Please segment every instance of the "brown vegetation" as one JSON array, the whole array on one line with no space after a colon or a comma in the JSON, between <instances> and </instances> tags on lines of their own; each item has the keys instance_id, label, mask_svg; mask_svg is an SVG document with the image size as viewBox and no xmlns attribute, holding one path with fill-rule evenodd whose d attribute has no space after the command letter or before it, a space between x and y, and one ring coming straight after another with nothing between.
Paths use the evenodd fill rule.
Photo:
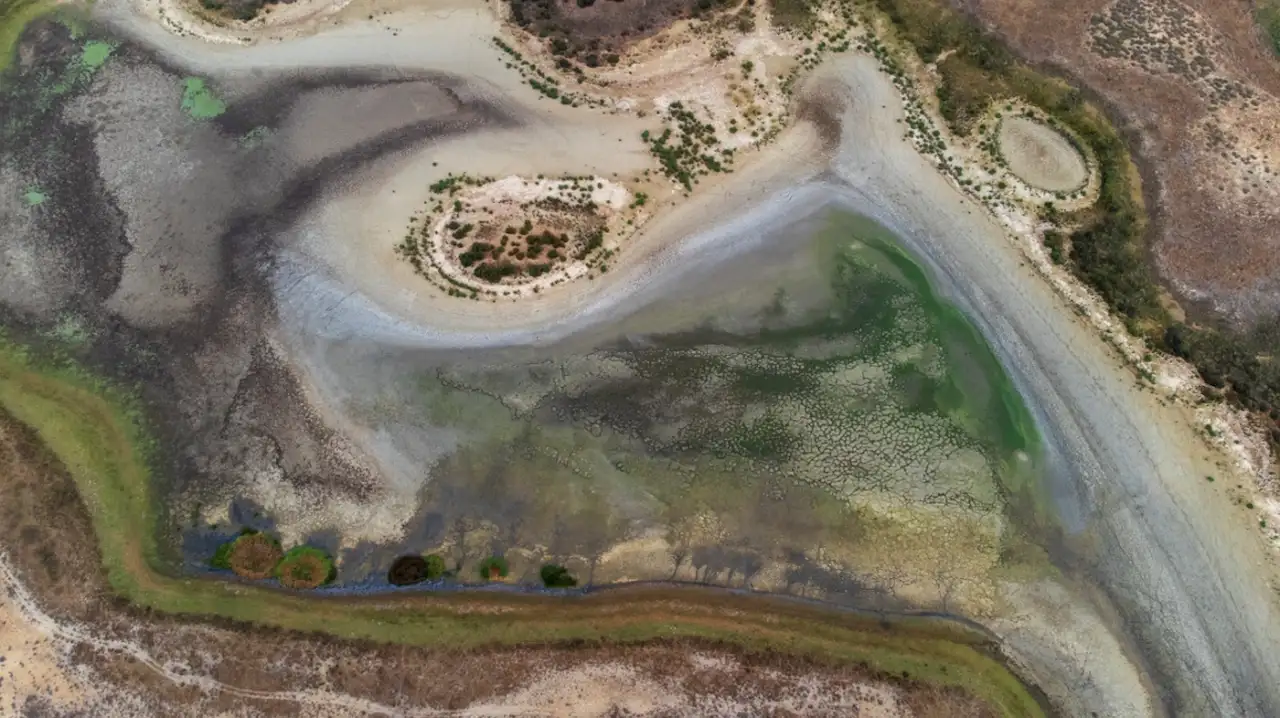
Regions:
<instances>
[{"instance_id":1,"label":"brown vegetation","mask_svg":"<svg viewBox=\"0 0 1280 718\"><path fill-rule=\"evenodd\" d=\"M253 580L260 580L270 577L283 555L280 544L267 534L255 533L242 536L235 541L228 558L229 567L239 576Z\"/></svg>"}]
</instances>

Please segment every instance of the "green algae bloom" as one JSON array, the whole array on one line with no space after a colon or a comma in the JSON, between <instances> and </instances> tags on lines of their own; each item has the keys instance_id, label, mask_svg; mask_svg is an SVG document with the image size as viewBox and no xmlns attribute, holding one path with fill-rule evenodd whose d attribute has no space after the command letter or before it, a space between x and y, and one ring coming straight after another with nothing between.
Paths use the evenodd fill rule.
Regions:
<instances>
[{"instance_id":1,"label":"green algae bloom","mask_svg":"<svg viewBox=\"0 0 1280 718\"><path fill-rule=\"evenodd\" d=\"M189 77L184 80L184 89L181 107L193 118L200 120L211 119L220 115L226 110L226 104L210 90L203 79L195 77Z\"/></svg>"},{"instance_id":2,"label":"green algae bloom","mask_svg":"<svg viewBox=\"0 0 1280 718\"><path fill-rule=\"evenodd\" d=\"M23 198L27 205L32 207L41 205L48 199L48 195L35 186L31 186L26 189L23 195Z\"/></svg>"},{"instance_id":3,"label":"green algae bloom","mask_svg":"<svg viewBox=\"0 0 1280 718\"><path fill-rule=\"evenodd\" d=\"M102 66L110 56L114 50L114 46L108 42L98 41L91 41L85 44L81 56L80 61L83 66L88 69L96 69Z\"/></svg>"}]
</instances>

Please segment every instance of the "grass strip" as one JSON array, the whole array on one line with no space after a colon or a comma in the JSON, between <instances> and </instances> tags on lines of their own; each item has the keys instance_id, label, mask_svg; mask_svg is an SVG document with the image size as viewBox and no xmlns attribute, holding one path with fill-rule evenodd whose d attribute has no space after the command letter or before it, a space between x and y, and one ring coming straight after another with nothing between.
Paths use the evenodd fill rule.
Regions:
<instances>
[{"instance_id":1,"label":"grass strip","mask_svg":"<svg viewBox=\"0 0 1280 718\"><path fill-rule=\"evenodd\" d=\"M1030 691L989 652L989 638L957 623L923 618L898 619L891 627L871 618L773 598L746 596L719 591L676 587L634 587L570 598L486 593L430 594L390 593L373 596L304 595L214 579L168 576L158 568L157 514L147 459L149 445L131 397L65 362L38 362L24 349L0 337L0 407L15 420L31 428L70 473L90 513L111 589L136 605L168 613L218 617L300 631L321 631L338 637L457 649L474 646L552 643L577 640L621 643L684 637L709 639L756 651L775 651L862 666L885 675L964 689L986 700L1002 716L1042 716L1044 712Z\"/></svg>"},{"instance_id":2,"label":"grass strip","mask_svg":"<svg viewBox=\"0 0 1280 718\"><path fill-rule=\"evenodd\" d=\"M41 16L52 11L57 4L51 0L0 0L0 75L6 72L13 60L17 44L26 26Z\"/></svg>"}]
</instances>

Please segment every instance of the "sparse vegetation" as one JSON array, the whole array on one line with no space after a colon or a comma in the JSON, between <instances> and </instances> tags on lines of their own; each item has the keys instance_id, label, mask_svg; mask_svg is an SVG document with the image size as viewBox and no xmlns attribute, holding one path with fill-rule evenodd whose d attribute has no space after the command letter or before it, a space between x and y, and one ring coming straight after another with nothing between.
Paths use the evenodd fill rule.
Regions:
<instances>
[{"instance_id":1,"label":"sparse vegetation","mask_svg":"<svg viewBox=\"0 0 1280 718\"><path fill-rule=\"evenodd\" d=\"M666 111L669 119L673 121L675 129L668 127L655 137L647 131L642 134L642 139L649 145L651 153L657 158L664 174L684 186L686 190L691 190L698 177L715 172L726 172L732 164L732 150L720 148L713 126L698 119L692 110L686 109L680 101L670 103Z\"/></svg>"},{"instance_id":2,"label":"sparse vegetation","mask_svg":"<svg viewBox=\"0 0 1280 718\"><path fill-rule=\"evenodd\" d=\"M777 26L785 30L801 33L811 30L814 26L816 17L815 10L819 4L813 0L770 0L769 7L773 21Z\"/></svg>"}]
</instances>

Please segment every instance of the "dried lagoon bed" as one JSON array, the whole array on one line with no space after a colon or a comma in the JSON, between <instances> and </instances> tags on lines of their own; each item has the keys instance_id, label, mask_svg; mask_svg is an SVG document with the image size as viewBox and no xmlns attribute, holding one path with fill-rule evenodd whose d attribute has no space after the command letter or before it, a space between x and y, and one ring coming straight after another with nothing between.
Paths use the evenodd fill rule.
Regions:
<instances>
[{"instance_id":1,"label":"dried lagoon bed","mask_svg":"<svg viewBox=\"0 0 1280 718\"><path fill-rule=\"evenodd\" d=\"M587 543L663 503L656 493L680 507L682 495L713 504L721 495L744 491L743 473L766 477L770 462L786 466L794 475L786 478L803 510L773 518L773 527L803 516L819 516L804 528L834 539L848 552L805 566L798 578L825 586L831 595L877 594L877 588L836 568L868 559L847 549L865 536L832 536L832 527L859 525L823 516L840 488L802 480L805 465L851 461L844 451L814 462L803 442L794 441L788 425L809 424L831 409L835 380L854 377L866 397L908 415L913 394L924 397L934 381L946 384L921 357L921 341L901 342L907 361L886 361L881 348L859 356L857 344L827 337L803 338L818 359L839 359L826 372L795 371L793 360L767 349L727 341L734 333L759 328L755 315L723 316L734 321L683 345L665 334L681 324L665 312L636 316L629 330L638 337L659 335L655 345L613 343L605 352L590 353L602 335L592 333L694 277L726 293L744 281L715 285L714 272L701 271L778 236L788 224L834 199L891 227L924 264L943 292L976 320L1021 391L1034 399L1029 408L1045 433L1043 465L1055 505L1070 529L1097 543L1085 553L1083 575L1099 578L1119 608L1110 628L1124 640L1137 635L1142 651L1132 651L1133 661L1159 678L1160 690L1152 692L1170 706L1199 692L1212 706L1244 715L1254 713L1270 699L1265 676L1274 673L1274 661L1256 651L1266 644L1268 607L1253 598L1256 579L1242 572L1230 555L1236 549L1249 550L1229 526L1218 542L1205 543L1219 520L1196 494L1196 485L1176 482L1203 470L1184 450L1196 441L1149 417L1166 415L1132 386L1101 346L1020 260L1018 252L980 209L964 200L904 142L892 119L898 114L894 91L864 58L836 62L827 73L845 85L827 92L849 98L843 114L844 139L825 183L803 182L822 165L803 129L781 139L778 146L808 149L755 186L749 169L708 200L696 200L671 213L678 218L654 229L633 267L573 303L548 302L516 317L504 329L477 331L491 316L460 314L441 322L444 328L422 327L432 307L410 310L369 301L362 310L358 293L341 291L331 303L308 291L306 282L280 282L291 261L303 272L291 279L324 277L325 270L286 225L297 216L301 227L316 216L299 198L317 186L355 195L359 188L323 182L324 174L306 169L306 157L269 156L299 162L308 182L291 185L290 193L268 188L279 173L255 177L250 162L235 169L257 181L248 191L249 221L239 214L229 224L242 233L228 241L227 235L200 234L212 226L222 230L219 192L208 192L226 166L206 126L182 137L199 150L199 163L158 163L197 172L181 182L149 177L162 198L166 187L190 185L202 188L202 196L181 206L201 210L188 218L193 243L225 249L239 259L194 262L227 271L226 285L233 288L201 325L152 335L116 327L112 342L98 346L97 360L153 382L149 397L159 406L183 396L183 416L171 407L159 411L180 427L194 417L226 416L225 427L197 427L181 449L197 446L196 458L187 457L182 469L220 477L228 464L194 462L202 458L200 440L268 425L303 449L335 443L358 470L372 462L389 488L357 478L333 513L358 524L374 524L397 516L360 513L376 495L404 502L414 500L423 486L424 471L449 455L467 454L456 474L495 477L492 488L432 482L479 506L481 517L502 527L556 536L554 515L532 528L506 519L529 512L530 475L545 470L567 501L582 500L587 525L566 527L568 542ZM1136 668L1127 664L1105 627L1076 619L1090 613L1076 597L1059 598L1037 618L1028 615L1020 603L1017 610L991 619L1030 672L1070 705L1138 715L1150 709ZM709 574L737 585L745 576L769 577L763 566L755 568L762 542L714 523L695 521L683 563L687 572L696 562L700 579ZM422 383L424 353L411 347L461 346L451 355L454 364L475 356L478 347L511 344L539 345L523 356L515 349L488 352L482 357L492 371L480 371L474 361L451 373L427 372L431 382ZM622 398L653 397L637 428L618 432L605 419L627 413L602 410L616 405L617 388L640 378L641 389ZM919 412L948 430L924 435L955 439L960 448L1003 443L996 435L977 439L966 431L965 412ZM799 268L794 289L782 298L808 312L831 300L830 284ZM699 406L665 400L693 395L711 398L736 415L729 431L694 420ZM294 68L326 46L316 39L305 53L288 44L262 50L256 58L272 69ZM806 398L789 404L789 413L773 417L728 389L740 389L749 396L784 389ZM519 103L502 98L502 92L479 92L468 96L502 101L488 119L483 114L462 112L471 133L495 116L528 120L520 115ZM946 473L948 487L961 484L985 517L997 484L989 479L959 482L955 472ZM613 451L661 479L637 492L609 460ZM915 600L976 600L947 590L953 575L930 576L931 587L915 585ZM130 170L115 159L110 141L95 147L112 187L127 187ZM292 531L341 546L343 533L321 522L294 523ZM776 286L751 282L751 291L733 302L768 310L776 296ZM117 297L116 309L139 311L138 322L164 320L167 314L136 298ZM974 556L992 556L992 523L958 528L974 538ZM100 129L128 128L127 108L94 106ZM368 28L346 36L331 65L356 59ZM908 373L900 386L867 370L877 365L910 365L924 378ZM130 64L131 93L171 80ZM530 470L521 476L493 472L493 446ZM670 466L698 454L712 459L694 459L695 469L705 469L706 483L680 482L688 474ZM415 439L415 423L457 423L463 430ZM55 218L71 187L50 183L55 189L40 209ZM597 495L582 490L582 474L547 453L583 460ZM731 529L754 526L736 502L715 507L733 519ZM833 434L864 426L874 413L838 418ZM638 554L663 556L662 571L676 563L665 544L642 546ZM157 110L150 127L169 132L187 126ZM233 116L237 98L253 94L230 83L213 84L226 93ZM544 354L559 338L578 342L578 353ZM141 244L185 259L202 255L166 246L164 240ZM468 449L477 422L502 428ZM441 49L422 50L426 65L440 61L462 68ZM350 555L352 567L378 565L376 550ZM1062 614L1072 616L1068 645L1055 645ZM536 129L523 137L555 137L554 123L530 122ZM501 532L477 531L469 539L491 549ZM317 415L296 420L281 406L312 406ZM284 459L319 473L304 450ZM260 310L263 295L280 299L280 315ZM458 107L438 98L430 113L447 116ZM150 205L124 204L124 214L136 221ZM425 522L417 539L425 543L442 533ZM386 393L395 401L363 405L355 400ZM1222 600L1231 586L1245 586L1240 602ZM715 220L737 215L737 221L700 233ZM685 329L697 326L700 312L684 312ZM653 372L678 376L665 391ZM261 456L227 453L245 467ZM304 506L304 519L324 514L317 504ZM107 325L89 313L85 321L91 331ZM59 283L43 282L39 291L56 296ZM183 156L174 145L152 160ZM212 62L193 52L192 63L207 70ZM269 269L268 281L259 282L257 259ZM764 382L751 374L764 365L772 378ZM1190 578L1175 578L1171 556ZM354 161L328 169L343 171L364 166ZM352 138L330 137L340 152ZM601 492L618 501L600 510ZM283 485L267 471L254 479ZM741 205L773 197L743 214ZM155 359L182 356L166 369ZM241 72L255 65L251 56L242 56ZM726 537L745 540L745 549L725 543ZM331 432L313 438L315 421ZM684 295L683 307L708 298ZM581 549L588 573L592 546ZM881 581L904 583L903 576L878 576ZM129 230L146 236L146 221ZM282 220L262 220L280 208ZM263 340L255 333L260 327L271 326ZM386 346L354 346L371 339ZM231 196L225 207L244 208ZM236 343L237 332L255 341ZM514 451L541 446L555 451ZM172 84L181 95L180 72ZM254 520L252 507L239 520Z\"/></svg>"}]
</instances>

